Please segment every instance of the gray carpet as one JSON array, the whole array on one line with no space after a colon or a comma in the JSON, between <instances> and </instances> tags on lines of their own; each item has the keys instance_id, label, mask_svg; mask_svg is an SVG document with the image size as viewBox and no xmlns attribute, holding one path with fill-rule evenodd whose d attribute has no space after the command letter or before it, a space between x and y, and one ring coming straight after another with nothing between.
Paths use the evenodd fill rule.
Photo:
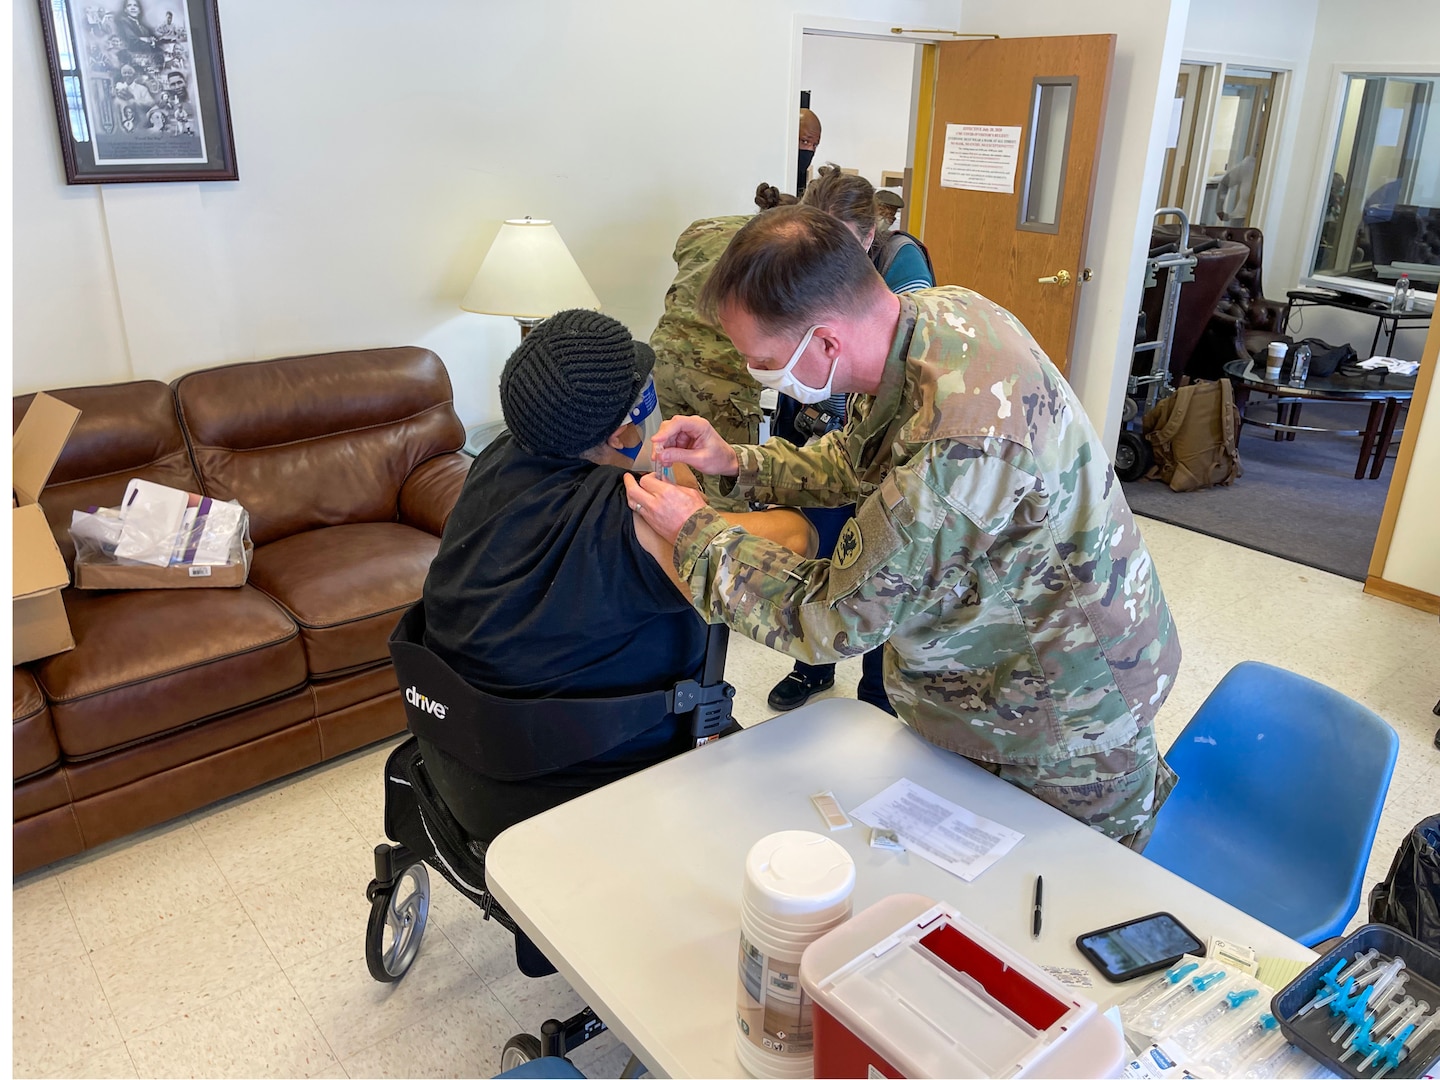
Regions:
<instances>
[{"instance_id":1,"label":"gray carpet","mask_svg":"<svg viewBox=\"0 0 1440 1080\"><path fill-rule=\"evenodd\" d=\"M1139 481L1122 485L1133 512L1357 580L1365 579L1399 444L1398 431L1380 479L1354 480L1360 438L1299 432L1293 442L1273 442L1273 433L1246 424L1238 445L1245 474L1231 486L1177 494L1158 481ZM1363 426L1366 414L1365 406L1312 402L1304 405L1301 423L1338 428ZM1274 420L1275 405L1252 399L1251 417Z\"/></svg>"}]
</instances>

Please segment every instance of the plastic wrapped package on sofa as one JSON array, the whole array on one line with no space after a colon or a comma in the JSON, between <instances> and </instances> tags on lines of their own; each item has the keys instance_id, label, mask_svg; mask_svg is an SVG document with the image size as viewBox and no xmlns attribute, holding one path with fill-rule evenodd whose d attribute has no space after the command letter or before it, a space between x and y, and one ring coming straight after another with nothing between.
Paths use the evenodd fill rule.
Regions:
<instances>
[{"instance_id":1,"label":"plastic wrapped package on sofa","mask_svg":"<svg viewBox=\"0 0 1440 1080\"><path fill-rule=\"evenodd\" d=\"M237 587L246 582L253 553L247 512L236 502L227 502L137 479L130 482L120 507L73 511L70 535L75 547L75 587L81 589L113 589Z\"/></svg>"}]
</instances>

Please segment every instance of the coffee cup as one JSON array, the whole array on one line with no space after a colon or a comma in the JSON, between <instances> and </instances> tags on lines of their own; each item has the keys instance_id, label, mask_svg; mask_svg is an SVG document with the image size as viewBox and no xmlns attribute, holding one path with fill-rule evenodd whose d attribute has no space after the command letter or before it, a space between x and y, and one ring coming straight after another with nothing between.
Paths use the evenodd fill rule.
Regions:
<instances>
[{"instance_id":1,"label":"coffee cup","mask_svg":"<svg viewBox=\"0 0 1440 1080\"><path fill-rule=\"evenodd\" d=\"M1283 362L1285 358L1288 347L1285 342L1273 342L1268 346L1265 366L1266 378L1273 380L1279 379Z\"/></svg>"}]
</instances>

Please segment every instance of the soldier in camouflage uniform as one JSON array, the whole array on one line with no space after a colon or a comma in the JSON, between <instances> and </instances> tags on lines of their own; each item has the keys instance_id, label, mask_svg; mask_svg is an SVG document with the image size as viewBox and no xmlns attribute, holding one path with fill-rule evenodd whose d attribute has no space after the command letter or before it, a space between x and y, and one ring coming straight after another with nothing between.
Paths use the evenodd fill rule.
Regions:
<instances>
[{"instance_id":1,"label":"soldier in camouflage uniform","mask_svg":"<svg viewBox=\"0 0 1440 1080\"><path fill-rule=\"evenodd\" d=\"M739 215L700 219L690 224L678 237L673 256L678 271L665 296L664 311L649 342L657 358L653 374L662 415L696 415L707 418L722 437L733 443L758 443L761 415L758 384L745 373L745 362L719 327L697 315L696 304L701 289L732 238L752 215ZM722 495L714 478L700 478L711 505L720 510L741 511L748 509L742 500ZM757 186L754 202L761 211L794 199L765 182Z\"/></svg>"},{"instance_id":2,"label":"soldier in camouflage uniform","mask_svg":"<svg viewBox=\"0 0 1440 1080\"><path fill-rule=\"evenodd\" d=\"M649 342L657 357L654 375L659 403L666 416L685 414L705 416L722 437L733 443L757 443L760 409L758 384L745 373L745 362L721 330L697 316L696 303L701 288L733 237L752 216L739 215L696 220L681 233L673 253L678 272L665 297L665 309Z\"/></svg>"},{"instance_id":3,"label":"soldier in camouflage uniform","mask_svg":"<svg viewBox=\"0 0 1440 1080\"><path fill-rule=\"evenodd\" d=\"M1069 386L1015 317L983 297L958 286L892 295L841 224L803 206L763 215L737 235L703 296L754 369L789 372L806 388L829 378L834 389L858 392L847 426L802 450L776 439L763 446L726 446L698 418L672 418L655 437L655 457L732 478L730 492L788 506L860 504L829 560L807 560L730 526L689 493L650 477L627 484L632 505L664 537L675 537L674 567L701 613L808 663L856 655L885 642L885 686L899 716L931 742L967 757L1107 835L1139 849L1176 779L1158 753L1152 724L1179 667L1179 641L1154 568L1101 443ZM809 327L819 325L807 343L791 357Z\"/></svg>"}]
</instances>

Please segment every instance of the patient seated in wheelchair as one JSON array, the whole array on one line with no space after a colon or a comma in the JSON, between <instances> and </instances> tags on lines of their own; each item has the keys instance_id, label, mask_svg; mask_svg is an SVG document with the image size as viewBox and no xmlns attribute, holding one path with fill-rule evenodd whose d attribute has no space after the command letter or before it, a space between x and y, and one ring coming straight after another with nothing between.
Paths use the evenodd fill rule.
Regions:
<instances>
[{"instance_id":1,"label":"patient seated in wheelchair","mask_svg":"<svg viewBox=\"0 0 1440 1080\"><path fill-rule=\"evenodd\" d=\"M681 679L699 679L706 654L707 626L672 573L670 547L628 508L622 476L649 458L644 436L658 426L651 372L655 355L620 323L595 311L561 311L538 325L510 357L500 378L501 406L508 430L476 458L445 529L423 589L423 644L471 687L493 697L527 702L559 698L612 698L669 690ZM511 768L502 775L417 736L425 771L477 854L507 826L695 746L690 720L670 712L642 731L586 732L580 761L564 747L542 747L538 769ZM792 510L726 515L736 524L808 555L813 554L815 535L805 518Z\"/></svg>"}]
</instances>

